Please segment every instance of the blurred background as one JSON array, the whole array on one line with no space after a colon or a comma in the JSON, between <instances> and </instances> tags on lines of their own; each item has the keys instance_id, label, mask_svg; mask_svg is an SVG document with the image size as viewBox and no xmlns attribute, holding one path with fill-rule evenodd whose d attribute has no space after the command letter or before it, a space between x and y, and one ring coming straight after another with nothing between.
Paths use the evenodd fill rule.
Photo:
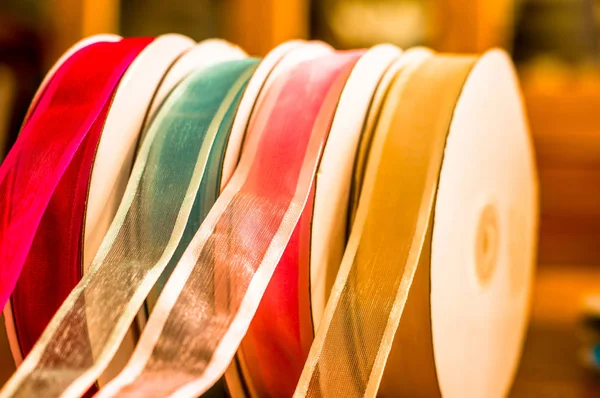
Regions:
<instances>
[{"instance_id":1,"label":"blurred background","mask_svg":"<svg viewBox=\"0 0 600 398\"><path fill-rule=\"evenodd\" d=\"M217 0L1 0L0 5L0 160L14 141L30 100L45 73L63 52L81 38L95 33L115 33L127 36L153 36L176 31L198 40L219 36L236 43L253 55L262 55L283 41L295 38L322 39L340 49L365 47L386 41L404 48L424 45L440 51L477 53L493 47L501 47L509 51L517 65L535 144L541 185L541 215L538 270L531 323L524 355L512 393L513 397L600 397L600 376L581 366L582 349L593 347L597 338L584 327L584 303L589 294L600 293L600 0ZM594 306L588 306L588 316L595 311Z\"/></svg>"}]
</instances>

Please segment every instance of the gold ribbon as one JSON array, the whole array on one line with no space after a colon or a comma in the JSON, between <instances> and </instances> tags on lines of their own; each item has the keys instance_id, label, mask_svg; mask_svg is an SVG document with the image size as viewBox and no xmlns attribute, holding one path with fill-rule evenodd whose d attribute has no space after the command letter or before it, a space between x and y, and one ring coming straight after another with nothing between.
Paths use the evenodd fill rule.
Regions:
<instances>
[{"instance_id":1,"label":"gold ribbon","mask_svg":"<svg viewBox=\"0 0 600 398\"><path fill-rule=\"evenodd\" d=\"M403 67L392 82L377 123L355 220L339 273L294 397L423 396L429 397L441 395L436 372L432 333L430 297L430 276L431 246L435 204L446 141L456 105L464 85L476 61L475 57L433 56L428 58L418 57Z\"/></svg>"}]
</instances>

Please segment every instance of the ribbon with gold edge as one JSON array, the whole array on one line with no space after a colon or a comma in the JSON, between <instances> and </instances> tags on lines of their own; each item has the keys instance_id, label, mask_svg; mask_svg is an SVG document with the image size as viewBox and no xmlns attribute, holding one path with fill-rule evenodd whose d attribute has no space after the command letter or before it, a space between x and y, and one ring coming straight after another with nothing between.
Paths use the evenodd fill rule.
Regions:
<instances>
[{"instance_id":1,"label":"ribbon with gold edge","mask_svg":"<svg viewBox=\"0 0 600 398\"><path fill-rule=\"evenodd\" d=\"M130 39L114 42L103 42L90 44L73 54L56 72L44 90L28 120L24 125L19 138L0 168L0 292L0 304L4 306L15 285L31 249L39 248L33 238L42 235L50 239L46 242L38 241L40 245L52 245L58 237L69 237L73 250L61 265L64 273L61 283L56 286L70 287L63 280L76 279L76 274L69 279L68 274L79 268L85 200L95 151L113 93L122 75L140 52L150 43L153 39ZM59 228L49 219L43 219L48 206L60 206L66 204L74 210L65 215L64 228ZM35 262L35 253L30 260Z\"/></svg>"},{"instance_id":2,"label":"ribbon with gold edge","mask_svg":"<svg viewBox=\"0 0 600 398\"><path fill-rule=\"evenodd\" d=\"M399 55L401 50L389 45L379 45L367 51L357 63L347 81L336 112L344 117L334 118L314 181L314 192L309 198L299 222L269 283L247 333L237 353L246 386L251 396L291 396L296 386L313 337L313 329L318 326L324 305L341 261L346 239L348 198L353 167L356 153L373 95L384 72Z\"/></svg>"},{"instance_id":3,"label":"ribbon with gold edge","mask_svg":"<svg viewBox=\"0 0 600 398\"><path fill-rule=\"evenodd\" d=\"M417 57L402 67L389 89L378 120L356 217L337 280L294 397L374 396L505 396L517 363L525 325L529 281L534 258L536 201L534 164L513 72L505 58L492 53L476 63L476 58L443 56ZM478 225L473 253L460 246L453 251L445 241L452 241L457 215L468 225ZM478 297L485 303L478 308L457 307L452 296ZM480 210L478 201L488 201L479 215L479 225L468 217ZM455 260L466 252L474 257L474 265ZM452 328L464 330L463 334L439 338L442 333L452 335ZM498 225L497 213L502 214L509 225ZM503 181L481 182L481 176L499 178ZM481 279L475 287L467 270ZM496 371L490 372L483 364L495 362ZM491 172L468 172L471 165ZM460 243L471 242L463 235L455 239ZM508 135L503 132L502 122L512 129ZM516 191L511 184L517 184L523 191ZM466 285L457 283L464 275ZM494 185L502 185L501 193ZM508 229L500 234L497 228Z\"/></svg>"},{"instance_id":4,"label":"ribbon with gold edge","mask_svg":"<svg viewBox=\"0 0 600 398\"><path fill-rule=\"evenodd\" d=\"M116 211L116 205L120 200L124 190L123 182L128 178L138 137L157 86L174 59L193 44L192 40L176 35L165 35L153 40L138 55L128 68L113 95L109 110L101 128L101 135L96 145L86 149L94 153L86 155L92 160L93 170L86 174L68 169L53 197L46 209L22 272L11 298L11 316L14 321L17 339L18 352L14 353L18 361L27 354L53 315L89 265L91 253L95 253L99 245L98 238L105 233ZM69 230L69 234L55 235L55 229L64 226ZM77 194L81 197L74 200L75 206L71 208L70 198L77 198ZM93 38L85 40L90 45ZM105 38L99 36L97 42ZM81 241L75 239L81 235Z\"/></svg>"},{"instance_id":5,"label":"ribbon with gold edge","mask_svg":"<svg viewBox=\"0 0 600 398\"><path fill-rule=\"evenodd\" d=\"M186 246L186 230L198 222L192 214L193 208L201 212L206 200L213 200L220 186L219 164L222 160L237 104L256 66L256 60L243 60L222 64L197 72L180 83L160 109L149 128L139 152L123 201L90 269L63 304L28 357L2 391L1 396L39 395L44 396L79 396L93 383L107 365L152 286L170 260L177 255L179 245Z\"/></svg>"},{"instance_id":6,"label":"ribbon with gold edge","mask_svg":"<svg viewBox=\"0 0 600 398\"><path fill-rule=\"evenodd\" d=\"M329 53L299 63L277 77L269 87L263 103L259 104L247 134L247 141L238 167L229 183L209 213L168 280L128 365L120 375L99 392L99 396L168 395L196 396L208 390L226 370L249 325L263 292L295 229L311 192L315 175L346 80L363 51ZM297 113L297 105L302 105L302 113Z\"/></svg>"}]
</instances>

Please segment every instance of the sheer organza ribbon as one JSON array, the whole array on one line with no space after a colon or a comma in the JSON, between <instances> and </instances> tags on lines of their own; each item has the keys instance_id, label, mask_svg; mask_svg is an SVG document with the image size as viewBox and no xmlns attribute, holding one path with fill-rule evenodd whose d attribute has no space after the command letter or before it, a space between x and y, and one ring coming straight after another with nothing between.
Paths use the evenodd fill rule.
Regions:
<instances>
[{"instance_id":1,"label":"sheer organza ribbon","mask_svg":"<svg viewBox=\"0 0 600 398\"><path fill-rule=\"evenodd\" d=\"M246 145L236 172L202 224L167 282L129 363L123 372L100 392L99 396L197 396L208 390L224 373L236 352L258 306L260 299L296 228L312 190L315 175L344 84L363 51L332 53L299 63L273 81L248 130Z\"/></svg>"},{"instance_id":2,"label":"sheer organza ribbon","mask_svg":"<svg viewBox=\"0 0 600 398\"><path fill-rule=\"evenodd\" d=\"M365 52L355 66L345 85L316 174L313 188L297 226L271 279L236 356L242 379L250 396L290 397L294 392L305 362L326 301L340 264L347 238L348 220L348 204L353 171L357 164L357 148L368 147L369 137L364 130L372 130L372 108L377 106L375 95L380 85L384 84L382 77L401 53L399 49L389 45L379 45Z\"/></svg>"},{"instance_id":3,"label":"sheer organza ribbon","mask_svg":"<svg viewBox=\"0 0 600 398\"><path fill-rule=\"evenodd\" d=\"M220 64L190 75L174 89L151 122L140 149L119 210L88 272L67 298L17 372L1 392L0 396L80 396L100 375L114 354L143 302L164 269L180 255L218 193L220 185L220 169L236 109L245 87L257 64L257 60L250 59Z\"/></svg>"},{"instance_id":4,"label":"sheer organza ribbon","mask_svg":"<svg viewBox=\"0 0 600 398\"><path fill-rule=\"evenodd\" d=\"M400 361L396 358L390 374L403 378L405 372L418 375L418 383L389 391L381 391L380 386L394 339L403 337L397 330L410 293L427 298L430 249L435 199L446 140L454 108L476 58L435 56L427 59L418 59L400 69L390 87L379 116L356 217L338 276L294 397L325 397L340 396L357 397L382 395L439 396L432 348L425 343L431 327L426 307L421 307L420 319L426 321L417 328L423 335L418 339L400 347Z\"/></svg>"},{"instance_id":5,"label":"sheer organza ribbon","mask_svg":"<svg viewBox=\"0 0 600 398\"><path fill-rule=\"evenodd\" d=\"M87 194L96 150L113 94L121 77L138 54L150 43L153 39L128 39L115 42L98 42L82 48L66 60L52 77L24 125L18 140L0 168L0 305L4 305L12 292L13 315L21 350L26 355L54 313L81 277L82 246ZM41 299L31 300L32 293ZM39 285L48 288L40 291Z\"/></svg>"}]
</instances>

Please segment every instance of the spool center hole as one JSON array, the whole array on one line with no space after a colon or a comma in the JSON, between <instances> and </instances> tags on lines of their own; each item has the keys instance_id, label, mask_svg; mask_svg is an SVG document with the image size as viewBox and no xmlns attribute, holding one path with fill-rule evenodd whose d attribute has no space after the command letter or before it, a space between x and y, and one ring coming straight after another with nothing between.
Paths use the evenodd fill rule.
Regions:
<instances>
[{"instance_id":1,"label":"spool center hole","mask_svg":"<svg viewBox=\"0 0 600 398\"><path fill-rule=\"evenodd\" d=\"M499 240L498 217L496 208L491 204L487 204L481 212L479 219L476 236L475 249L475 267L478 280L481 285L487 285L492 278L496 267L497 258L498 254Z\"/></svg>"}]
</instances>

